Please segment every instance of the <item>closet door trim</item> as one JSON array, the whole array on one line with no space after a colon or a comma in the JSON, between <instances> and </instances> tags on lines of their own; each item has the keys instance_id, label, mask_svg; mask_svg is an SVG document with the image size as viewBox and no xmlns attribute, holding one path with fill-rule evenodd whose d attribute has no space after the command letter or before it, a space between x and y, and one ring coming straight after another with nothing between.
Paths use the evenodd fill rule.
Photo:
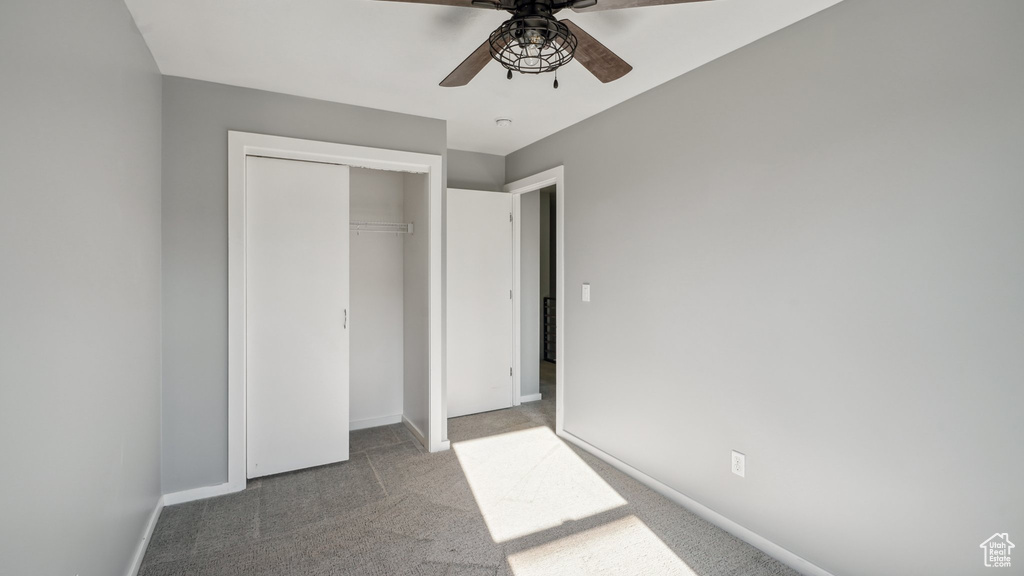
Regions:
<instances>
[{"instance_id":1,"label":"closet door trim","mask_svg":"<svg viewBox=\"0 0 1024 576\"><path fill-rule=\"evenodd\" d=\"M199 498L243 490L246 484L245 358L245 157L254 156L345 165L351 167L423 174L427 175L429 223L416 231L429 234L429 339L428 430L421 431L428 449L432 452L448 449L445 397L444 364L444 337L442 256L443 252L441 156L233 131L228 131L228 412L228 478L224 484L203 489Z\"/></svg>"}]
</instances>

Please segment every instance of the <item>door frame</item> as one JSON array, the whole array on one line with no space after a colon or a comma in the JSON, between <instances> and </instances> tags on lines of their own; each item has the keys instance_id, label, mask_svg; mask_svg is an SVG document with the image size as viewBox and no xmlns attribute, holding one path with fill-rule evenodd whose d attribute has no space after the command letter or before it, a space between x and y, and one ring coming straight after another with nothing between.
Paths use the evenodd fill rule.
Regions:
<instances>
[{"instance_id":1,"label":"door frame","mask_svg":"<svg viewBox=\"0 0 1024 576\"><path fill-rule=\"evenodd\" d=\"M565 199L564 166L556 167L505 185L503 190L512 195L513 216L513 405L520 405L522 400L521 345L521 252L521 195L554 185L556 209L556 305L556 416L555 433L561 435L563 431L563 423L565 384L565 248L564 243Z\"/></svg>"},{"instance_id":2,"label":"door frame","mask_svg":"<svg viewBox=\"0 0 1024 576\"><path fill-rule=\"evenodd\" d=\"M423 442L431 453L449 448L445 410L443 284L442 254L443 249L442 208L442 156L233 131L228 131L228 479L223 493L243 490L246 485L246 367L245 208L245 157L260 156L282 159L345 165L351 167L424 174L428 176L429 320L428 428Z\"/></svg>"}]
</instances>

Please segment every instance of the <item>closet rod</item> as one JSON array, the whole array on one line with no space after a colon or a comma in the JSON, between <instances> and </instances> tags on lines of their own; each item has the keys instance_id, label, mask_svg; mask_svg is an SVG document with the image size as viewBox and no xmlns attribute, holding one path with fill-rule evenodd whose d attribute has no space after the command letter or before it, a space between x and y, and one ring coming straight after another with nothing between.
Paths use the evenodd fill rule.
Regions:
<instances>
[{"instance_id":1,"label":"closet rod","mask_svg":"<svg viewBox=\"0 0 1024 576\"><path fill-rule=\"evenodd\" d=\"M413 223L390 222L368 221L350 221L350 230L360 232L364 231L369 232L386 232L404 234L413 234Z\"/></svg>"}]
</instances>

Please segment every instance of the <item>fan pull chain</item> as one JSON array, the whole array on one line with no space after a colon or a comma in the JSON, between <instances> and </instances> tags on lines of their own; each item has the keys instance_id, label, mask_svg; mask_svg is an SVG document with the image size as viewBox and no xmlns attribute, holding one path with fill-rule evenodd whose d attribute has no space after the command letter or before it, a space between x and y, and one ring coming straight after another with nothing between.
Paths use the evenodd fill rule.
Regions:
<instances>
[{"instance_id":1,"label":"fan pull chain","mask_svg":"<svg viewBox=\"0 0 1024 576\"><path fill-rule=\"evenodd\" d=\"M554 89L558 89L559 85L557 77L557 68L554 72L554 80L553 87Z\"/></svg>"},{"instance_id":2,"label":"fan pull chain","mask_svg":"<svg viewBox=\"0 0 1024 576\"><path fill-rule=\"evenodd\" d=\"M511 69L509 69L507 75L507 79L510 80L513 78L513 74Z\"/></svg>"}]
</instances>

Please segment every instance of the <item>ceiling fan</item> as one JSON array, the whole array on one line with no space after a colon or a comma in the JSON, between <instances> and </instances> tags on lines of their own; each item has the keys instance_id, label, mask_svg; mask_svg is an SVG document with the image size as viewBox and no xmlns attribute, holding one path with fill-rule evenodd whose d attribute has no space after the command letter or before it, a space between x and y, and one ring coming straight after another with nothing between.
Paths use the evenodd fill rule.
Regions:
<instances>
[{"instance_id":1,"label":"ceiling fan","mask_svg":"<svg viewBox=\"0 0 1024 576\"><path fill-rule=\"evenodd\" d=\"M387 0L392 1L501 10L509 12L513 16L491 33L488 39L471 54L439 84L443 87L455 87L467 85L492 58L508 70L507 78L511 79L514 72L536 74L555 71L575 58L603 83L614 81L632 70L631 66L570 20L557 20L554 15L567 7L578 13L693 2L705 0ZM559 87L556 74L554 88Z\"/></svg>"}]
</instances>

